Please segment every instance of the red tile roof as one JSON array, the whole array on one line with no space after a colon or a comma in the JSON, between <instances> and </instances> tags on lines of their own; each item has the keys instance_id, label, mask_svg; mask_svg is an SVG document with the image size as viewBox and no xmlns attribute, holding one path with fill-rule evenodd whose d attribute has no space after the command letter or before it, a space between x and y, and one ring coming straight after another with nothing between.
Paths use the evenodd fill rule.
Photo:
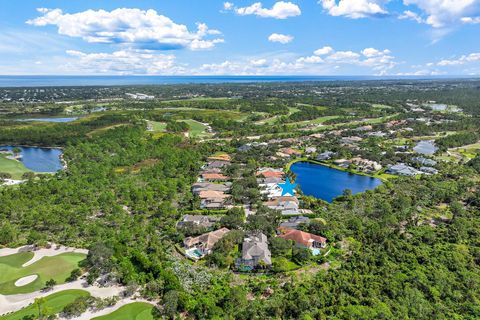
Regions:
<instances>
[{"instance_id":1,"label":"red tile roof","mask_svg":"<svg viewBox=\"0 0 480 320\"><path fill-rule=\"evenodd\" d=\"M322 243L326 243L327 239L326 238L309 233L298 230L280 227L279 229L282 233L278 236L284 239L291 240L292 240L297 243L309 248L312 246L312 242L315 241Z\"/></svg>"}]
</instances>

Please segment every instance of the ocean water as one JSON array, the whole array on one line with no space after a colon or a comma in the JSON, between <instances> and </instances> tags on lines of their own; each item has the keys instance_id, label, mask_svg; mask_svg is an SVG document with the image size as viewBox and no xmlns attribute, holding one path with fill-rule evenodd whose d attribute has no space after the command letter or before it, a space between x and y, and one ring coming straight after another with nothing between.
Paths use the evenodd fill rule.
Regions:
<instances>
[{"instance_id":1,"label":"ocean water","mask_svg":"<svg viewBox=\"0 0 480 320\"><path fill-rule=\"evenodd\" d=\"M365 80L379 80L384 78L372 76L4 76L0 75L0 87L14 87L69 86L104 86L127 85L151 85L174 84L189 84L212 83L237 83L260 82L293 82L316 81L342 81Z\"/></svg>"}]
</instances>

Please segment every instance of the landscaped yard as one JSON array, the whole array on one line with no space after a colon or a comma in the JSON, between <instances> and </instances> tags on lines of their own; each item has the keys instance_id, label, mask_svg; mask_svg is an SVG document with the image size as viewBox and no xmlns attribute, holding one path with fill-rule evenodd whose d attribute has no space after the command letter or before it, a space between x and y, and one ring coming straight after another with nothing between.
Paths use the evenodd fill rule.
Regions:
<instances>
[{"instance_id":1,"label":"landscaped yard","mask_svg":"<svg viewBox=\"0 0 480 320\"><path fill-rule=\"evenodd\" d=\"M24 293L28 293L40 290L45 286L47 280L54 279L57 284L65 283L66 278L70 275L71 271L78 268L79 262L85 259L86 255L81 253L65 253L51 257L44 257L38 261L26 267L21 266L33 257L33 253L29 252L23 252L7 256L0 257L0 294L6 295ZM19 287L15 286L15 282L19 279L31 275L38 275L37 279L26 285Z\"/></svg>"},{"instance_id":2,"label":"landscaped yard","mask_svg":"<svg viewBox=\"0 0 480 320\"><path fill-rule=\"evenodd\" d=\"M6 155L2 154L0 154L0 172L4 173L8 173L11 174L13 179L21 179L23 174L26 172L30 172L32 170L27 169L21 161L14 160L6 158Z\"/></svg>"},{"instance_id":3,"label":"landscaped yard","mask_svg":"<svg viewBox=\"0 0 480 320\"><path fill-rule=\"evenodd\" d=\"M45 301L40 308L48 310L49 315L53 314L57 314L61 312L65 306L69 304L79 297L91 295L87 291L79 290L65 290L50 295L45 297ZM0 316L0 320L21 320L31 315L38 316L38 307L33 304L25 308L13 313L4 316Z\"/></svg>"},{"instance_id":4,"label":"landscaped yard","mask_svg":"<svg viewBox=\"0 0 480 320\"><path fill-rule=\"evenodd\" d=\"M134 303L128 304L109 314L104 316L94 318L91 320L153 320L154 318L152 314L153 306L152 304L140 302L136 302Z\"/></svg>"}]
</instances>

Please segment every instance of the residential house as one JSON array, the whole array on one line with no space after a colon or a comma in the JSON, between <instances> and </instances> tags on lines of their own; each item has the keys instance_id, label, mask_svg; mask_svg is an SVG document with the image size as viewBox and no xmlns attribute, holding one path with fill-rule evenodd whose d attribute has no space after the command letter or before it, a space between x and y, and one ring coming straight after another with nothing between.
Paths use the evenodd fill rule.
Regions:
<instances>
[{"instance_id":1,"label":"residential house","mask_svg":"<svg viewBox=\"0 0 480 320\"><path fill-rule=\"evenodd\" d=\"M270 198L280 197L282 194L282 188L277 184L279 183L267 183L265 184L259 184L260 192L260 194L265 195L267 198L272 199Z\"/></svg>"},{"instance_id":2,"label":"residential house","mask_svg":"<svg viewBox=\"0 0 480 320\"><path fill-rule=\"evenodd\" d=\"M437 161L435 161L435 160L422 157L416 157L412 158L412 162L413 161L420 164L424 166L432 167L437 165Z\"/></svg>"},{"instance_id":3,"label":"residential house","mask_svg":"<svg viewBox=\"0 0 480 320\"><path fill-rule=\"evenodd\" d=\"M310 220L308 217L302 216L295 216L288 219L288 220L281 223L280 226L282 228L294 229L298 229L302 224L307 224L311 221Z\"/></svg>"},{"instance_id":4,"label":"residential house","mask_svg":"<svg viewBox=\"0 0 480 320\"><path fill-rule=\"evenodd\" d=\"M420 171L412 167L402 163L400 163L389 167L385 172L391 174L395 175L410 176L414 176L421 173Z\"/></svg>"},{"instance_id":5,"label":"residential house","mask_svg":"<svg viewBox=\"0 0 480 320\"><path fill-rule=\"evenodd\" d=\"M357 170L364 172L374 172L379 170L383 167L378 163L374 161L369 160L358 157L350 159L354 165L355 164Z\"/></svg>"},{"instance_id":6,"label":"residential house","mask_svg":"<svg viewBox=\"0 0 480 320\"><path fill-rule=\"evenodd\" d=\"M192 225L201 227L205 228L209 228L213 226L214 224L220 220L220 216L216 216L194 215L184 215L182 219L182 220L177 223L177 227L187 227Z\"/></svg>"},{"instance_id":7,"label":"residential house","mask_svg":"<svg viewBox=\"0 0 480 320\"><path fill-rule=\"evenodd\" d=\"M340 167L344 168L348 168L352 163L352 161L344 159L336 159L338 160L334 160L334 164Z\"/></svg>"},{"instance_id":8,"label":"residential house","mask_svg":"<svg viewBox=\"0 0 480 320\"><path fill-rule=\"evenodd\" d=\"M242 246L242 257L236 260L236 264L237 268L250 270L255 268L262 267L270 266L272 264L271 257L271 253L268 247L267 236L259 232L251 234L244 239Z\"/></svg>"},{"instance_id":9,"label":"residential house","mask_svg":"<svg viewBox=\"0 0 480 320\"><path fill-rule=\"evenodd\" d=\"M299 151L292 148L286 147L288 148L280 148L279 151L280 153L288 155L289 157L300 156L302 153Z\"/></svg>"},{"instance_id":10,"label":"residential house","mask_svg":"<svg viewBox=\"0 0 480 320\"><path fill-rule=\"evenodd\" d=\"M282 196L271 200L264 203L264 205L270 208L270 209L279 210L282 214L283 215L292 215L299 214L299 202L297 198L293 196Z\"/></svg>"},{"instance_id":11,"label":"residential house","mask_svg":"<svg viewBox=\"0 0 480 320\"><path fill-rule=\"evenodd\" d=\"M198 195L201 200L200 207L200 208L205 209L224 209L227 204L227 200L230 196L220 191L206 190L202 190L204 191L200 191Z\"/></svg>"},{"instance_id":12,"label":"residential house","mask_svg":"<svg viewBox=\"0 0 480 320\"><path fill-rule=\"evenodd\" d=\"M196 237L188 237L184 239L184 245L185 249L195 249L199 251L203 255L210 254L215 244L231 230L224 228L220 229L206 233Z\"/></svg>"},{"instance_id":13,"label":"residential house","mask_svg":"<svg viewBox=\"0 0 480 320\"><path fill-rule=\"evenodd\" d=\"M419 168L420 171L427 174L437 174L438 172L438 170L432 167L423 166Z\"/></svg>"},{"instance_id":14,"label":"residential house","mask_svg":"<svg viewBox=\"0 0 480 320\"><path fill-rule=\"evenodd\" d=\"M208 157L208 160L214 160L225 161L230 162L231 161L231 157L227 154L218 154L220 155L216 155Z\"/></svg>"},{"instance_id":15,"label":"residential house","mask_svg":"<svg viewBox=\"0 0 480 320\"><path fill-rule=\"evenodd\" d=\"M220 183L198 182L192 185L192 190L193 194L198 196L199 195L201 191L212 191L229 192L231 187L231 183L230 182Z\"/></svg>"},{"instance_id":16,"label":"residential house","mask_svg":"<svg viewBox=\"0 0 480 320\"><path fill-rule=\"evenodd\" d=\"M204 172L199 176L201 177L201 181L213 182L216 181L225 181L229 180L229 177L224 175L220 173L214 173Z\"/></svg>"},{"instance_id":17,"label":"residential house","mask_svg":"<svg viewBox=\"0 0 480 320\"><path fill-rule=\"evenodd\" d=\"M309 233L298 230L286 228L279 228L280 233L278 237L288 240L291 240L295 242L297 246L304 247L310 249L314 254L317 253L318 255L318 250L314 249L325 248L327 243L327 239L323 237Z\"/></svg>"},{"instance_id":18,"label":"residential house","mask_svg":"<svg viewBox=\"0 0 480 320\"><path fill-rule=\"evenodd\" d=\"M336 155L336 153L332 151L325 151L325 152L318 154L316 159L319 161L323 161L331 159L332 157Z\"/></svg>"},{"instance_id":19,"label":"residential house","mask_svg":"<svg viewBox=\"0 0 480 320\"><path fill-rule=\"evenodd\" d=\"M256 175L256 176L266 178L283 178L284 174L283 169L265 168L261 168L257 170Z\"/></svg>"}]
</instances>

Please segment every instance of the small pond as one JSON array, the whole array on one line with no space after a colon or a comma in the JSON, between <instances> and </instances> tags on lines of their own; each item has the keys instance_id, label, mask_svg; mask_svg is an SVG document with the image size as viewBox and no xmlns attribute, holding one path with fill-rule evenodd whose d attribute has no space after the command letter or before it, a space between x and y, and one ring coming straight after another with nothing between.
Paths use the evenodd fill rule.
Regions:
<instances>
[{"instance_id":1,"label":"small pond","mask_svg":"<svg viewBox=\"0 0 480 320\"><path fill-rule=\"evenodd\" d=\"M292 165L290 169L297 177L296 182L305 195L312 196L330 202L335 198L341 195L345 189L350 189L353 194L376 188L378 185L382 184L381 180L371 177L355 174L327 167L322 165L305 162L297 162Z\"/></svg>"},{"instance_id":2,"label":"small pond","mask_svg":"<svg viewBox=\"0 0 480 320\"><path fill-rule=\"evenodd\" d=\"M61 158L63 152L61 149L55 148L27 147L19 146L18 147L21 151L20 155L21 157L20 161L29 169L35 172L45 172L51 173L56 172L63 169ZM9 150L13 150L14 146L0 146L0 150L5 149Z\"/></svg>"},{"instance_id":3,"label":"small pond","mask_svg":"<svg viewBox=\"0 0 480 320\"><path fill-rule=\"evenodd\" d=\"M50 118L28 118L16 119L16 121L27 122L44 122L63 123L70 122L74 121L78 119L78 117L52 117Z\"/></svg>"}]
</instances>

